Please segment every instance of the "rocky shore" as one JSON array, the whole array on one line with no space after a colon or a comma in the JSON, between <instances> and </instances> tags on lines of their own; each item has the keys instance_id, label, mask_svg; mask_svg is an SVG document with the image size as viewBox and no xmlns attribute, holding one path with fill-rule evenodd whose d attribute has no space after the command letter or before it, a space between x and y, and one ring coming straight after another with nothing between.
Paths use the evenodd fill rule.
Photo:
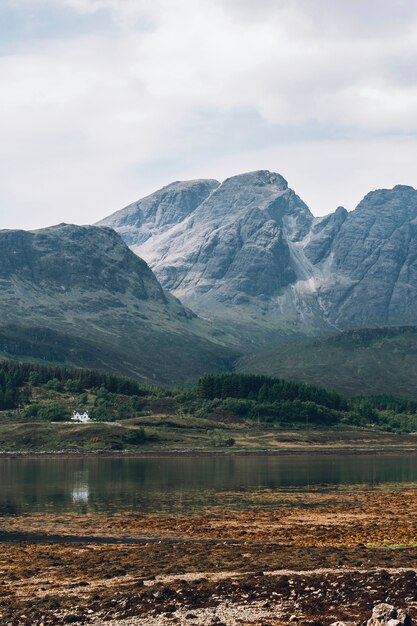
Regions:
<instances>
[{"instance_id":1,"label":"rocky shore","mask_svg":"<svg viewBox=\"0 0 417 626\"><path fill-rule=\"evenodd\" d=\"M87 626L202 625L244 625L273 626L287 624L315 626L343 622L364 624L377 604L383 603L407 612L412 620L417 614L417 488L408 490L299 493L233 494L233 507L228 506L229 493L219 494L219 506L180 515L149 515L129 513L109 515L92 512L81 514L49 513L3 516L0 525L4 535L0 561L1 583L0 624L14 626L46 626L72 624ZM12 541L15 533L21 533L21 542ZM401 626L387 621L383 626ZM79 543L68 543L69 536Z\"/></svg>"}]
</instances>

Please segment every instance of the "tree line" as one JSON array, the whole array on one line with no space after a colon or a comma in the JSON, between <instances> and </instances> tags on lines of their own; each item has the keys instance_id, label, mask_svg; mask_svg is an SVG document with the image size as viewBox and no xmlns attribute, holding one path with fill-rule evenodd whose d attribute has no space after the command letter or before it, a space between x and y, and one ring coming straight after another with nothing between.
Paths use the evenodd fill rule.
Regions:
<instances>
[{"instance_id":1,"label":"tree line","mask_svg":"<svg viewBox=\"0 0 417 626\"><path fill-rule=\"evenodd\" d=\"M126 377L90 369L69 368L8 360L2 360L0 364L0 410L24 409L20 415L25 417L50 421L69 417L71 406L60 402L59 395L49 394L47 401L37 401L32 388L42 386L48 392L80 394L79 400L84 406L89 403L95 420L109 421L135 416L139 413L169 400L170 411L180 410L195 416L222 420L232 415L244 419L280 424L309 425L349 424L375 427L402 432L415 432L417 428L417 402L388 395L363 398L346 398L337 393L316 386L263 376L231 373L209 374L201 377L196 386L167 389L143 384ZM93 400L89 400L87 391L92 393Z\"/></svg>"},{"instance_id":2,"label":"tree line","mask_svg":"<svg viewBox=\"0 0 417 626\"><path fill-rule=\"evenodd\" d=\"M338 394L313 385L287 381L264 376L228 373L223 374L210 374L201 378L198 383L198 392L201 398L209 400L231 398L253 400L264 403L270 403L286 401L292 401L311 402L338 411L344 411L349 409L348 401Z\"/></svg>"},{"instance_id":3,"label":"tree line","mask_svg":"<svg viewBox=\"0 0 417 626\"><path fill-rule=\"evenodd\" d=\"M62 367L8 360L2 360L0 364L0 410L17 408L20 403L26 400L28 393L24 386L34 386L46 384L51 381L57 381L63 383L74 382L79 389L89 389L95 387L104 387L108 392L132 396L143 396L149 393L147 387L129 378L95 370Z\"/></svg>"}]
</instances>

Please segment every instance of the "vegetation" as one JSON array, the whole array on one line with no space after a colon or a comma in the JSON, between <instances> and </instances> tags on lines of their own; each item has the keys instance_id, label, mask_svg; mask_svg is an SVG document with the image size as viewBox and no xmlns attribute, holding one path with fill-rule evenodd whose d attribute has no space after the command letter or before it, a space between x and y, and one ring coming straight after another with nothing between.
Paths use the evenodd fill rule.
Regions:
<instances>
[{"instance_id":1,"label":"vegetation","mask_svg":"<svg viewBox=\"0 0 417 626\"><path fill-rule=\"evenodd\" d=\"M52 367L14 361L0 361L0 423L4 426L0 438L0 449L43 449L66 449L109 450L135 449L139 446L155 444L168 448L188 441L189 446L215 448L238 447L242 441L242 432L256 429L261 438L267 433L314 428L362 428L395 433L417 433L417 402L388 395L372 396L352 399L310 384L296 383L264 376L231 373L203 376L195 387L166 389L161 387L142 385L130 379L92 370ZM73 410L88 410L93 422L87 425L73 424L70 420ZM14 426L7 429L6 424Z\"/></svg>"},{"instance_id":2,"label":"vegetation","mask_svg":"<svg viewBox=\"0 0 417 626\"><path fill-rule=\"evenodd\" d=\"M395 432L417 432L417 402L388 395L350 399L344 397L337 393L312 385L287 381L264 376L237 374L221 374L219 375L208 375L200 379L198 386L198 394L204 400L203 413L208 417L213 411L231 413L238 417L278 424L299 426L304 425L333 425L340 424L377 427L383 430Z\"/></svg>"},{"instance_id":3,"label":"vegetation","mask_svg":"<svg viewBox=\"0 0 417 626\"><path fill-rule=\"evenodd\" d=\"M236 370L242 373L264 375L323 386L349 396L365 395L370 396L385 394L388 390L392 395L417 401L417 325L397 327L369 328L347 331L334 335L283 344L273 350L241 358L236 365Z\"/></svg>"},{"instance_id":4,"label":"vegetation","mask_svg":"<svg viewBox=\"0 0 417 626\"><path fill-rule=\"evenodd\" d=\"M200 396L207 399L222 398L243 398L256 400L260 402L291 401L297 400L313 402L337 410L345 410L349 407L346 400L336 393L327 391L319 387L276 379L264 376L233 374L219 374L217 375L207 375L199 380L198 389Z\"/></svg>"}]
</instances>

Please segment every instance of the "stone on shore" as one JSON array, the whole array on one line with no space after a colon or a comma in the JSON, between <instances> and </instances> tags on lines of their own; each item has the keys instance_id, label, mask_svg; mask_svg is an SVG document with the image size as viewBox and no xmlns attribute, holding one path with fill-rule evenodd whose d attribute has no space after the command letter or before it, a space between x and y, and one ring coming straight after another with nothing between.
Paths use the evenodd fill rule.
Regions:
<instances>
[{"instance_id":1,"label":"stone on shore","mask_svg":"<svg viewBox=\"0 0 417 626\"><path fill-rule=\"evenodd\" d=\"M373 608L372 615L368 621L366 626L411 626L411 618L405 610L401 609L397 610L394 606L386 603L380 603Z\"/></svg>"}]
</instances>

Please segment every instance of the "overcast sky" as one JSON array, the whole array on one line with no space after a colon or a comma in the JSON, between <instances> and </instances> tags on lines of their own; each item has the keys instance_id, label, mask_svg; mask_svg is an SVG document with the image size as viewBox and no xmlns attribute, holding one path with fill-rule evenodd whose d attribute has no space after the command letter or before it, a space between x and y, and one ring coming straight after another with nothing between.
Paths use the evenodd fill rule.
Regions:
<instances>
[{"instance_id":1,"label":"overcast sky","mask_svg":"<svg viewBox=\"0 0 417 626\"><path fill-rule=\"evenodd\" d=\"M224 178L247 170L268 169L281 173L317 216L331 212L340 204L351 210L369 190L401 183L417 186L417 1L411 0L92 0L0 0L0 228L34 228L61 222L91 223L170 182L194 178Z\"/></svg>"}]
</instances>

